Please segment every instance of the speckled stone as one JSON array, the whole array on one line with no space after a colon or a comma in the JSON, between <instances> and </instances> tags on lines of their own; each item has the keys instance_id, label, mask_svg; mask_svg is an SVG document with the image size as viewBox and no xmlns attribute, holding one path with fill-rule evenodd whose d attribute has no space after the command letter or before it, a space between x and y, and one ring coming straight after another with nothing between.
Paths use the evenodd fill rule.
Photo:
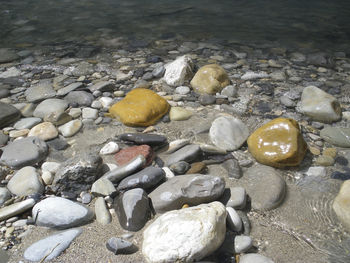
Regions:
<instances>
[{"instance_id":1,"label":"speckled stone","mask_svg":"<svg viewBox=\"0 0 350 263\"><path fill-rule=\"evenodd\" d=\"M43 140L44 141L50 140L57 137L58 136L58 132L55 126L50 122L44 122L35 126L29 131L28 136L35 136Z\"/></svg>"},{"instance_id":2,"label":"speckled stone","mask_svg":"<svg viewBox=\"0 0 350 263\"><path fill-rule=\"evenodd\" d=\"M277 118L267 123L256 130L248 139L248 149L258 162L275 167L296 166L300 164L304 157L307 149L307 145L302 136L297 122L293 119L281 118Z\"/></svg>"}]
</instances>

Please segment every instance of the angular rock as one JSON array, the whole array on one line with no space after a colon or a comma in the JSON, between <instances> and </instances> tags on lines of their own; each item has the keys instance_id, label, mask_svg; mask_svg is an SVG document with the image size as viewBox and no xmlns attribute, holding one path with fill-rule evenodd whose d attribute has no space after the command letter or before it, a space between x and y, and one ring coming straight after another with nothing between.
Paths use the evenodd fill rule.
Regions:
<instances>
[{"instance_id":1,"label":"angular rock","mask_svg":"<svg viewBox=\"0 0 350 263\"><path fill-rule=\"evenodd\" d=\"M143 235L142 253L148 262L191 262L200 260L220 247L225 238L226 224L226 213L225 208L220 202L213 202L208 204L204 204L193 207L168 212L162 215L146 228Z\"/></svg>"},{"instance_id":2,"label":"angular rock","mask_svg":"<svg viewBox=\"0 0 350 263\"><path fill-rule=\"evenodd\" d=\"M152 91L147 89L138 88L133 90L127 94L125 98L112 106L109 110L110 114L116 118L119 118L123 124L131 126L147 126L152 125L158 121L163 115L167 113L170 107L167 101Z\"/></svg>"},{"instance_id":3,"label":"angular rock","mask_svg":"<svg viewBox=\"0 0 350 263\"><path fill-rule=\"evenodd\" d=\"M16 121L20 118L21 114L21 113L18 109L13 106L12 105L1 102L0 103L0 128L3 128L10 125L12 123Z\"/></svg>"},{"instance_id":4,"label":"angular rock","mask_svg":"<svg viewBox=\"0 0 350 263\"><path fill-rule=\"evenodd\" d=\"M64 96L76 89L82 86L84 84L81 82L75 82L73 83L72 83L65 87L58 90L57 92L57 96Z\"/></svg>"},{"instance_id":5,"label":"angular rock","mask_svg":"<svg viewBox=\"0 0 350 263\"><path fill-rule=\"evenodd\" d=\"M63 192L61 191L74 192L80 194L81 191L86 191L90 189L92 185L102 174L102 158L96 153L81 153L76 156L69 159L62 163L59 169L56 173L52 186L52 190L56 192Z\"/></svg>"},{"instance_id":6,"label":"angular rock","mask_svg":"<svg viewBox=\"0 0 350 263\"><path fill-rule=\"evenodd\" d=\"M214 201L220 198L224 191L225 187L225 181L219 177L210 175L194 174L190 175L182 175L174 177L159 186L149 194L154 208L157 213L163 213L170 210L179 209L185 204L187 204L191 206Z\"/></svg>"},{"instance_id":7,"label":"angular rock","mask_svg":"<svg viewBox=\"0 0 350 263\"><path fill-rule=\"evenodd\" d=\"M333 203L333 209L341 222L342 222L349 232L350 230L350 180L346 180L342 185L338 194L335 199Z\"/></svg>"},{"instance_id":8,"label":"angular rock","mask_svg":"<svg viewBox=\"0 0 350 263\"><path fill-rule=\"evenodd\" d=\"M57 137L58 136L58 132L55 126L50 122L44 122L35 126L29 131L28 136L35 136L39 138L44 141L50 140Z\"/></svg>"},{"instance_id":9,"label":"angular rock","mask_svg":"<svg viewBox=\"0 0 350 263\"><path fill-rule=\"evenodd\" d=\"M88 87L91 92L99 91L104 92L112 91L114 87L113 83L112 83L108 81L99 81L93 85Z\"/></svg>"},{"instance_id":10,"label":"angular rock","mask_svg":"<svg viewBox=\"0 0 350 263\"><path fill-rule=\"evenodd\" d=\"M16 122L13 127L18 130L25 129L30 129L41 122L42 121L41 118L33 117L29 117L27 118L23 118Z\"/></svg>"},{"instance_id":11,"label":"angular rock","mask_svg":"<svg viewBox=\"0 0 350 263\"><path fill-rule=\"evenodd\" d=\"M112 251L115 255L120 254L132 254L136 252L138 250L136 246L130 242L127 241L120 238L112 237L107 241L106 246L108 250Z\"/></svg>"},{"instance_id":12,"label":"angular rock","mask_svg":"<svg viewBox=\"0 0 350 263\"><path fill-rule=\"evenodd\" d=\"M58 115L60 113L64 112L65 108L66 110L68 106L68 104L65 100L57 99L47 99L43 101L34 109L33 115L34 117L38 117L42 119L44 119L44 117L50 115L50 114L54 114Z\"/></svg>"},{"instance_id":13,"label":"angular rock","mask_svg":"<svg viewBox=\"0 0 350 263\"><path fill-rule=\"evenodd\" d=\"M255 165L247 170L244 175L244 177L249 183L246 187L247 192L251 199L252 208L259 210L270 210L275 208L284 200L286 189L286 184L284 180L281 176L278 171L271 167L262 165ZM268 191L265 190L268 189Z\"/></svg>"},{"instance_id":14,"label":"angular rock","mask_svg":"<svg viewBox=\"0 0 350 263\"><path fill-rule=\"evenodd\" d=\"M76 134L81 129L82 125L83 125L81 120L71 120L65 124L59 127L58 126L58 131L65 137L70 137Z\"/></svg>"},{"instance_id":15,"label":"angular rock","mask_svg":"<svg viewBox=\"0 0 350 263\"><path fill-rule=\"evenodd\" d=\"M190 57L189 57L185 55L180 57L179 57L174 61L165 65L165 73L163 78L166 83L170 86L180 86L184 84L184 82L191 79L193 75L193 70L194 66L192 61Z\"/></svg>"},{"instance_id":16,"label":"angular rock","mask_svg":"<svg viewBox=\"0 0 350 263\"><path fill-rule=\"evenodd\" d=\"M21 168L25 166L30 166L35 164L45 159L48 153L48 148L46 143L40 139L36 137L28 137L26 138L17 140L9 144L3 148L3 153L1 156L0 161L11 167L16 169ZM25 149L25 151L22 150Z\"/></svg>"},{"instance_id":17,"label":"angular rock","mask_svg":"<svg viewBox=\"0 0 350 263\"><path fill-rule=\"evenodd\" d=\"M251 254L246 254L240 257L240 263L275 263L272 260L262 255L253 253L249 253Z\"/></svg>"},{"instance_id":18,"label":"angular rock","mask_svg":"<svg viewBox=\"0 0 350 263\"><path fill-rule=\"evenodd\" d=\"M214 94L221 91L221 90L231 83L226 72L223 68L216 64L210 64L204 66L199 69L191 81L191 85L195 92L203 94Z\"/></svg>"},{"instance_id":19,"label":"angular rock","mask_svg":"<svg viewBox=\"0 0 350 263\"><path fill-rule=\"evenodd\" d=\"M175 152L168 156L166 163L166 166L169 166L175 163L182 161L191 162L197 159L201 153L201 150L199 146L197 145L186 145Z\"/></svg>"},{"instance_id":20,"label":"angular rock","mask_svg":"<svg viewBox=\"0 0 350 263\"><path fill-rule=\"evenodd\" d=\"M238 161L235 159L230 159L223 162L222 165L228 173L228 177L229 177L233 178L238 179L242 177L242 171Z\"/></svg>"},{"instance_id":21,"label":"angular rock","mask_svg":"<svg viewBox=\"0 0 350 263\"><path fill-rule=\"evenodd\" d=\"M321 138L322 138L329 143L335 146L343 147L345 148L349 148L350 146L350 128L336 127L328 126L324 128L323 128L320 133Z\"/></svg>"},{"instance_id":22,"label":"angular rock","mask_svg":"<svg viewBox=\"0 0 350 263\"><path fill-rule=\"evenodd\" d=\"M105 178L101 178L94 182L91 188L91 193L95 195L96 196L108 196L113 194L117 191L116 190L112 182L109 180Z\"/></svg>"},{"instance_id":23,"label":"angular rock","mask_svg":"<svg viewBox=\"0 0 350 263\"><path fill-rule=\"evenodd\" d=\"M257 161L263 164L275 167L296 166L300 164L304 157L307 149L307 146L300 132L298 123L294 119L281 118L277 118L265 124L256 130L254 132L247 140L250 153L252 154Z\"/></svg>"},{"instance_id":24,"label":"angular rock","mask_svg":"<svg viewBox=\"0 0 350 263\"><path fill-rule=\"evenodd\" d=\"M85 119L90 119L94 120L97 119L98 115L98 111L99 110L87 107L82 109L82 118Z\"/></svg>"},{"instance_id":25,"label":"angular rock","mask_svg":"<svg viewBox=\"0 0 350 263\"><path fill-rule=\"evenodd\" d=\"M123 179L119 184L117 188L117 190L121 191L128 190L134 188L141 188L145 190L146 190L155 186L160 182L165 179L165 175L164 171L160 168L153 167L151 166L152 167L147 167L144 169L135 174L129 176Z\"/></svg>"},{"instance_id":26,"label":"angular rock","mask_svg":"<svg viewBox=\"0 0 350 263\"><path fill-rule=\"evenodd\" d=\"M340 120L342 115L341 110L340 103L336 99L336 98L320 89L314 86L309 86L303 89L301 98L300 107L300 111L313 119L313 120L328 123Z\"/></svg>"},{"instance_id":27,"label":"angular rock","mask_svg":"<svg viewBox=\"0 0 350 263\"><path fill-rule=\"evenodd\" d=\"M237 149L245 142L249 135L249 131L246 125L240 120L236 118L227 116L223 116L214 120L211 126L209 133L210 138L213 144L222 149L229 151L233 151Z\"/></svg>"},{"instance_id":28,"label":"angular rock","mask_svg":"<svg viewBox=\"0 0 350 263\"><path fill-rule=\"evenodd\" d=\"M139 155L143 155L145 157L146 161L145 167L151 164L153 160L154 156L154 153L151 147L147 145L141 145L139 146L134 146L122 149L116 154L115 155L115 159L117 164L120 165L124 165L128 163L132 160Z\"/></svg>"},{"instance_id":29,"label":"angular rock","mask_svg":"<svg viewBox=\"0 0 350 263\"><path fill-rule=\"evenodd\" d=\"M100 224L105 225L110 223L112 219L111 215L108 209L104 199L103 197L98 197L95 202L95 209L96 219Z\"/></svg>"},{"instance_id":30,"label":"angular rock","mask_svg":"<svg viewBox=\"0 0 350 263\"><path fill-rule=\"evenodd\" d=\"M41 226L60 229L64 229L82 225L92 220L95 215L91 209L80 204L61 197L50 197L41 201L34 206L32 210L32 216L36 221L36 225Z\"/></svg>"},{"instance_id":31,"label":"angular rock","mask_svg":"<svg viewBox=\"0 0 350 263\"><path fill-rule=\"evenodd\" d=\"M146 223L150 216L150 212L151 212L149 203L149 199L146 192L140 188L136 188L127 191L123 193L115 200L114 204L115 210L119 220L120 225L125 229L131 231L137 231L141 229Z\"/></svg>"},{"instance_id":32,"label":"angular rock","mask_svg":"<svg viewBox=\"0 0 350 263\"><path fill-rule=\"evenodd\" d=\"M8 181L7 187L10 191L13 194L19 196L25 196L33 194L43 193L44 189L44 185L43 185L39 174L34 167L29 166L25 167L24 167L16 172L12 178Z\"/></svg>"},{"instance_id":33,"label":"angular rock","mask_svg":"<svg viewBox=\"0 0 350 263\"><path fill-rule=\"evenodd\" d=\"M0 187L0 208L3 204L3 203L7 201L7 200L11 198L11 194L6 187Z\"/></svg>"},{"instance_id":34,"label":"angular rock","mask_svg":"<svg viewBox=\"0 0 350 263\"><path fill-rule=\"evenodd\" d=\"M135 133L134 133L126 133L119 135L119 139L126 141L132 142L139 145L144 144L146 144L153 147L154 146L161 146L167 143L167 138L164 136L156 134Z\"/></svg>"},{"instance_id":35,"label":"angular rock","mask_svg":"<svg viewBox=\"0 0 350 263\"><path fill-rule=\"evenodd\" d=\"M171 107L170 111L169 112L169 116L171 121L180 121L189 119L193 114L192 111L186 109L181 107Z\"/></svg>"},{"instance_id":36,"label":"angular rock","mask_svg":"<svg viewBox=\"0 0 350 263\"><path fill-rule=\"evenodd\" d=\"M55 97L56 93L56 92L53 88L52 84L50 82L46 81L42 83L41 83L29 88L25 91L26 100L29 102L37 102L54 97Z\"/></svg>"},{"instance_id":37,"label":"angular rock","mask_svg":"<svg viewBox=\"0 0 350 263\"><path fill-rule=\"evenodd\" d=\"M72 241L82 233L82 229L76 229L70 229L47 237L36 242L27 248L24 253L24 257L26 260L38 262L45 258L45 261L51 260L57 257L65 250L69 247Z\"/></svg>"},{"instance_id":38,"label":"angular rock","mask_svg":"<svg viewBox=\"0 0 350 263\"><path fill-rule=\"evenodd\" d=\"M93 95L91 93L84 91L73 91L68 94L68 95L64 97L64 100L70 103L71 104L77 104L80 106L90 106L92 103L94 99Z\"/></svg>"},{"instance_id":39,"label":"angular rock","mask_svg":"<svg viewBox=\"0 0 350 263\"><path fill-rule=\"evenodd\" d=\"M26 211L31 208L35 205L35 200L31 198L23 201L22 201L0 208L0 221L1 221L5 220L14 216L16 216Z\"/></svg>"}]
</instances>

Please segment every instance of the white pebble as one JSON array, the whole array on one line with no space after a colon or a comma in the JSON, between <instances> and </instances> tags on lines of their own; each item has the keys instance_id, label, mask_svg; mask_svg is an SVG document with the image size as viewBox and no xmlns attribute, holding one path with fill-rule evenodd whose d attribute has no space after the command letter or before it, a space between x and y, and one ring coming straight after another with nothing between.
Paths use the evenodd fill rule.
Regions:
<instances>
[{"instance_id":1,"label":"white pebble","mask_svg":"<svg viewBox=\"0 0 350 263\"><path fill-rule=\"evenodd\" d=\"M103 146L104 147L100 150L100 154L105 155L111 154L115 153L119 151L119 147L117 143L110 141L112 142L110 142Z\"/></svg>"},{"instance_id":2,"label":"white pebble","mask_svg":"<svg viewBox=\"0 0 350 263\"><path fill-rule=\"evenodd\" d=\"M46 170L44 171L43 171L41 176L43 181L46 184L44 185L48 185L52 184L52 183L54 179L54 177L52 173Z\"/></svg>"}]
</instances>

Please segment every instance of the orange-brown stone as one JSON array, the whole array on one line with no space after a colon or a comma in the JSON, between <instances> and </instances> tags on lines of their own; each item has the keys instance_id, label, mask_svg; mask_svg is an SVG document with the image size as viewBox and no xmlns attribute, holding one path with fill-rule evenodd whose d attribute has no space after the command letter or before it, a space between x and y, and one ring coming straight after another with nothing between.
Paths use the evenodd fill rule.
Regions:
<instances>
[{"instance_id":1,"label":"orange-brown stone","mask_svg":"<svg viewBox=\"0 0 350 263\"><path fill-rule=\"evenodd\" d=\"M299 125L295 120L286 118L277 118L267 123L256 130L247 140L249 150L258 162L267 165L280 168L288 166L298 166L304 157L307 149L307 145L300 132Z\"/></svg>"},{"instance_id":2,"label":"orange-brown stone","mask_svg":"<svg viewBox=\"0 0 350 263\"><path fill-rule=\"evenodd\" d=\"M138 88L133 90L128 93L124 99L118 102L112 106L109 110L110 114L115 118L119 118L122 123L126 125L133 126L147 126L152 125L164 115L168 112L170 106L166 100L152 91L147 89Z\"/></svg>"}]
</instances>

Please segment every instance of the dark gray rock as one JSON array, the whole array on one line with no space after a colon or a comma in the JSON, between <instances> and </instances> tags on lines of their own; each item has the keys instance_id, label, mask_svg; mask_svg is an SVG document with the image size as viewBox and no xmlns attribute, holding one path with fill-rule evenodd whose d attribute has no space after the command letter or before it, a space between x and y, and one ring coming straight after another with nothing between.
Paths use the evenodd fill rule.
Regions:
<instances>
[{"instance_id":1,"label":"dark gray rock","mask_svg":"<svg viewBox=\"0 0 350 263\"><path fill-rule=\"evenodd\" d=\"M146 144L150 146L158 146L165 145L167 142L167 138L164 136L155 134L135 133L127 133L119 135L119 139L126 141L134 142L134 143L139 145Z\"/></svg>"},{"instance_id":2,"label":"dark gray rock","mask_svg":"<svg viewBox=\"0 0 350 263\"><path fill-rule=\"evenodd\" d=\"M119 220L120 225L125 229L131 231L137 231L141 229L146 223L150 216L151 211L150 206L149 199L146 192L140 188L136 188L127 191L123 193L116 199L114 204L115 210Z\"/></svg>"},{"instance_id":3,"label":"dark gray rock","mask_svg":"<svg viewBox=\"0 0 350 263\"><path fill-rule=\"evenodd\" d=\"M228 172L228 176L232 178L238 179L242 177L242 171L238 161L235 159L230 159L223 162L222 165L227 171Z\"/></svg>"},{"instance_id":4,"label":"dark gray rock","mask_svg":"<svg viewBox=\"0 0 350 263\"><path fill-rule=\"evenodd\" d=\"M93 219L94 215L93 211L89 208L83 205L64 198L58 197L50 197L41 201L34 206L32 210L32 216L38 226L42 226L60 229L64 229L82 225L87 223Z\"/></svg>"},{"instance_id":5,"label":"dark gray rock","mask_svg":"<svg viewBox=\"0 0 350 263\"><path fill-rule=\"evenodd\" d=\"M0 48L0 63L6 63L11 62L15 60L19 59L19 57L13 50L6 48Z\"/></svg>"},{"instance_id":6,"label":"dark gray rock","mask_svg":"<svg viewBox=\"0 0 350 263\"><path fill-rule=\"evenodd\" d=\"M19 169L25 166L31 166L45 159L48 153L48 148L46 143L40 139L36 137L28 137L23 139L17 140L9 144L3 148L3 153L1 156L0 161L13 168Z\"/></svg>"},{"instance_id":7,"label":"dark gray rock","mask_svg":"<svg viewBox=\"0 0 350 263\"><path fill-rule=\"evenodd\" d=\"M27 248L24 253L24 257L26 260L39 262L45 257L45 261L53 259L57 257L66 249L67 249L73 240L82 233L82 229L71 229L47 237L36 242Z\"/></svg>"},{"instance_id":8,"label":"dark gray rock","mask_svg":"<svg viewBox=\"0 0 350 263\"><path fill-rule=\"evenodd\" d=\"M54 180L52 184L52 190L56 192L60 192L65 191L72 192L80 194L80 192L89 190L94 182L102 175L103 171L102 158L96 153L82 153L62 163L60 167L56 173Z\"/></svg>"},{"instance_id":9,"label":"dark gray rock","mask_svg":"<svg viewBox=\"0 0 350 263\"><path fill-rule=\"evenodd\" d=\"M115 255L120 254L132 254L136 252L138 250L136 246L130 242L127 241L120 238L114 237L112 237L107 241L106 246L108 250L112 251Z\"/></svg>"},{"instance_id":10,"label":"dark gray rock","mask_svg":"<svg viewBox=\"0 0 350 263\"><path fill-rule=\"evenodd\" d=\"M169 166L177 162L182 161L191 162L197 159L201 153L201 150L199 145L186 145L175 152L168 156L166 163L167 166Z\"/></svg>"},{"instance_id":11,"label":"dark gray rock","mask_svg":"<svg viewBox=\"0 0 350 263\"><path fill-rule=\"evenodd\" d=\"M307 63L311 64L312 65L324 67L333 67L335 64L333 59L328 55L324 53L318 52L320 53L309 54L307 57Z\"/></svg>"},{"instance_id":12,"label":"dark gray rock","mask_svg":"<svg viewBox=\"0 0 350 263\"><path fill-rule=\"evenodd\" d=\"M217 176L198 174L189 174L187 175L182 175L174 177L157 187L149 196L151 198L154 209L157 213L161 213L175 209L179 209L185 204L192 206L214 201L221 197L225 188L225 180Z\"/></svg>"},{"instance_id":13,"label":"dark gray rock","mask_svg":"<svg viewBox=\"0 0 350 263\"><path fill-rule=\"evenodd\" d=\"M16 121L20 118L21 114L19 110L13 106L12 105L1 102L0 103L0 128L2 128L8 126Z\"/></svg>"},{"instance_id":14,"label":"dark gray rock","mask_svg":"<svg viewBox=\"0 0 350 263\"><path fill-rule=\"evenodd\" d=\"M85 91L73 91L68 94L68 95L64 97L64 101L65 100L71 104L75 103L79 106L90 106L94 100L94 96L92 94Z\"/></svg>"},{"instance_id":15,"label":"dark gray rock","mask_svg":"<svg viewBox=\"0 0 350 263\"><path fill-rule=\"evenodd\" d=\"M69 146L69 144L62 138L56 138L54 139L47 142L47 143L49 147L54 149L58 151L64 150L68 148Z\"/></svg>"},{"instance_id":16,"label":"dark gray rock","mask_svg":"<svg viewBox=\"0 0 350 263\"><path fill-rule=\"evenodd\" d=\"M169 166L169 167L175 174L180 175L185 174L191 167L192 166L188 163L184 161L179 161L181 162L177 162Z\"/></svg>"},{"instance_id":17,"label":"dark gray rock","mask_svg":"<svg viewBox=\"0 0 350 263\"><path fill-rule=\"evenodd\" d=\"M2 98L9 97L7 96L11 93L10 92L8 88L4 88L6 87L0 85L0 99Z\"/></svg>"},{"instance_id":18,"label":"dark gray rock","mask_svg":"<svg viewBox=\"0 0 350 263\"><path fill-rule=\"evenodd\" d=\"M210 105L215 103L216 101L216 97L212 95L206 94L202 95L198 98L200 104L205 106L206 105Z\"/></svg>"},{"instance_id":19,"label":"dark gray rock","mask_svg":"<svg viewBox=\"0 0 350 263\"><path fill-rule=\"evenodd\" d=\"M126 190L134 188L141 188L145 190L146 190L155 186L161 181L165 178L165 174L163 170L164 169L154 167L150 166L152 167L147 167L137 173L127 177L123 179L120 183L117 188L118 191Z\"/></svg>"}]
</instances>

